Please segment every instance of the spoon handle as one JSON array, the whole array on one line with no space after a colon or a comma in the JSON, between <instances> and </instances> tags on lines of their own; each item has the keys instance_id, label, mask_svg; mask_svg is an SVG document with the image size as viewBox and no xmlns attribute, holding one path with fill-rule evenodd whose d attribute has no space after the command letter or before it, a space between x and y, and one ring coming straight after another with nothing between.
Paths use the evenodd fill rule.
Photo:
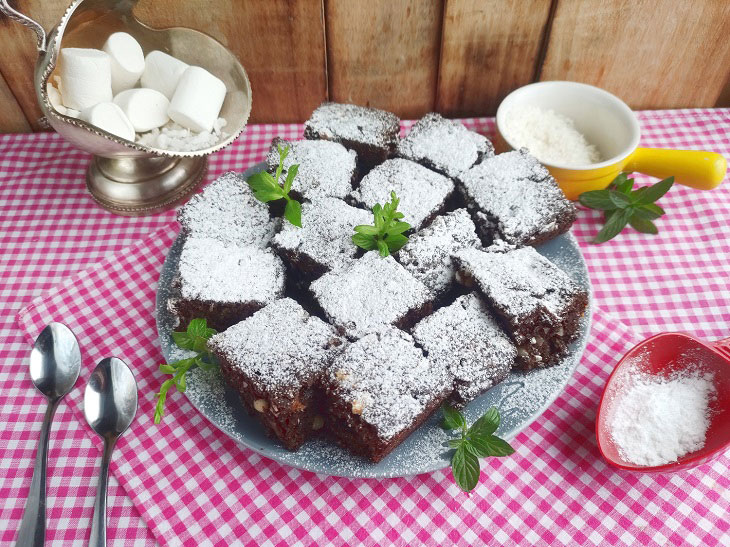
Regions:
<instances>
[{"instance_id":1,"label":"spoon handle","mask_svg":"<svg viewBox=\"0 0 730 547\"><path fill-rule=\"evenodd\" d=\"M115 437L106 437L104 440L104 449L100 467L100 471L97 488L97 493L94 506L94 511L92 519L92 528L89 543L89 547L104 547L106 544L106 513L107 491L109 466L117 438Z\"/></svg>"},{"instance_id":2,"label":"spoon handle","mask_svg":"<svg viewBox=\"0 0 730 547\"><path fill-rule=\"evenodd\" d=\"M46 526L46 493L47 461L51 424L60 399L48 401L37 450L32 480L22 519L16 544L17 547L40 547L44 545Z\"/></svg>"}]
</instances>

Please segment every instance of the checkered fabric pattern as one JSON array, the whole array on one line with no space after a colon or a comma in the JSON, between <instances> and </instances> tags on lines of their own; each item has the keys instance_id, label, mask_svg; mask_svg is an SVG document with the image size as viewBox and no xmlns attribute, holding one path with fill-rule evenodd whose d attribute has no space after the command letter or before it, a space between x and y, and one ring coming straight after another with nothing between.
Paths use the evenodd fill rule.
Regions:
<instances>
[{"instance_id":1,"label":"checkered fabric pattern","mask_svg":"<svg viewBox=\"0 0 730 547\"><path fill-rule=\"evenodd\" d=\"M514 440L515 456L485 461L481 483L469 497L457 490L447 470L406 478L367 481L327 477L282 466L239 446L215 429L178 394L171 396L162 425L151 424L155 392L163 378L155 369L161 358L153 316L156 280L167 250L176 234L172 212L145 218L120 218L98 209L86 194L83 183L87 157L53 134L0 136L0 446L0 545L14 542L29 486L44 407L27 376L27 356L31 342L48 320L64 321L78 334L85 359L80 381L59 408L52 431L49 463L48 538L55 545L86 545L89 532L100 444L84 421L81 409L83 387L95 363L106 354L123 357L134 369L141 392L137 421L119 443L113 463L109 497L109 542L114 545L415 545L718 545L730 543L730 453L694 470L670 475L640 475L613 470L599 456L593 431L596 408L605 381L619 356L646 335L666 330L684 330L712 340L730 335L730 235L730 184L706 193L676 186L660 203L669 213L658 221L659 236L647 236L628 231L600 247L587 243L601 225L599 214L583 209L574 228L590 270L597 308L590 339L581 364L565 391L547 411ZM644 145L715 150L730 157L730 109L640 112ZM229 169L240 170L262 159L272 136L298 137L301 125L250 126L235 144L211 158L209 180ZM465 124L491 135L493 120L469 119Z\"/></svg>"}]
</instances>

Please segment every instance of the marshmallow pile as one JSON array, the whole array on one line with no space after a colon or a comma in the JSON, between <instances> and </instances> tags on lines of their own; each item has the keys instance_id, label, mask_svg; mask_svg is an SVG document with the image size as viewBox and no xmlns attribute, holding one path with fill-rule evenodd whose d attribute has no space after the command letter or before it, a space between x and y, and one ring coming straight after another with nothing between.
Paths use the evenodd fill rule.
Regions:
<instances>
[{"instance_id":1,"label":"marshmallow pile","mask_svg":"<svg viewBox=\"0 0 730 547\"><path fill-rule=\"evenodd\" d=\"M56 111L67 116L75 117L121 138L164 149L189 151L212 146L220 140L225 120L218 117L227 92L224 82L203 68L189 65L161 51L151 51L145 56L139 43L129 33L117 32L109 36L102 49L72 48L61 48L55 86L49 82L47 89L49 100Z\"/></svg>"}]
</instances>

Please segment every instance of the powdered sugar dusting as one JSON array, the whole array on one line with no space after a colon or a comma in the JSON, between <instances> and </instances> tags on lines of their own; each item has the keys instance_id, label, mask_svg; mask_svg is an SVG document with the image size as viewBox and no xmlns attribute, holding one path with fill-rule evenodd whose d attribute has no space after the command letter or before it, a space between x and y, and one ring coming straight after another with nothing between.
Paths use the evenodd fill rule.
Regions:
<instances>
[{"instance_id":1,"label":"powdered sugar dusting","mask_svg":"<svg viewBox=\"0 0 730 547\"><path fill-rule=\"evenodd\" d=\"M302 206L302 228L296 227L288 223L284 224L281 231L274 238L273 244L282 249L307 255L316 262L331 270L337 269L349 264L359 250L351 241L355 225L372 223L372 214L364 210L350 206L340 199L325 197L316 199L311 203L305 202Z\"/></svg>"},{"instance_id":2,"label":"powdered sugar dusting","mask_svg":"<svg viewBox=\"0 0 730 547\"><path fill-rule=\"evenodd\" d=\"M299 391L302 380L323 374L324 368L341 349L341 344L332 327L316 317L311 316L296 302L288 297L277 301L256 312L249 318L212 337L207 344L213 351L225 354L230 362L248 376L257 379L261 386L270 392L282 393L292 397Z\"/></svg>"},{"instance_id":3,"label":"powdered sugar dusting","mask_svg":"<svg viewBox=\"0 0 730 547\"><path fill-rule=\"evenodd\" d=\"M444 206L446 200L454 190L454 183L448 178L409 160L398 158L387 160L370 171L363 179L358 190L353 191L352 198L371 209L376 203L383 204L391 199L390 192L394 190L400 201L398 210L404 214L403 221L410 223L414 229L418 229Z\"/></svg>"},{"instance_id":4,"label":"powdered sugar dusting","mask_svg":"<svg viewBox=\"0 0 730 547\"><path fill-rule=\"evenodd\" d=\"M281 260L271 252L252 247L243 247L225 244L211 238L189 237L183 246L179 263L180 289L183 298L228 303L247 302L268 303L280 297L284 290L284 266Z\"/></svg>"},{"instance_id":5,"label":"powdered sugar dusting","mask_svg":"<svg viewBox=\"0 0 730 547\"><path fill-rule=\"evenodd\" d=\"M517 350L508 337L502 330L486 305L475 292L456 298L453 304L440 309L417 324L413 330L413 337L428 353L428 357L432 362L445 365L454 378L454 387L462 402L467 402L505 378L509 373L515 361Z\"/></svg>"},{"instance_id":6,"label":"powdered sugar dusting","mask_svg":"<svg viewBox=\"0 0 730 547\"><path fill-rule=\"evenodd\" d=\"M363 257L355 261L345 269L325 274L311 284L310 289L331 322L345 329L348 336L358 338L381 327L394 323L401 319L411 310L422 306L432 299L430 291L409 273L390 256L384 258L379 256L377 252L367 252Z\"/></svg>"},{"instance_id":7,"label":"powdered sugar dusting","mask_svg":"<svg viewBox=\"0 0 730 547\"><path fill-rule=\"evenodd\" d=\"M278 146L283 149L288 146L289 151L283 165L284 169L282 176L284 181L289 168L295 164L299 165L297 176L292 183L292 190L299 193L307 199L312 199L316 197L331 196L342 198L346 197L352 189L352 181L355 173L357 156L355 152L347 149L339 143L323 140L287 141L283 139L275 138L266 159L267 166L270 172L274 172L278 166L280 157Z\"/></svg>"},{"instance_id":8,"label":"powdered sugar dusting","mask_svg":"<svg viewBox=\"0 0 730 547\"><path fill-rule=\"evenodd\" d=\"M568 216L571 224L575 217L575 209L572 203L567 200L555 181L544 167L524 149L505 153L485 160L460 176L461 187L470 206L485 223L495 222L499 237L513 244L528 244L543 234L553 232L558 229L562 218Z\"/></svg>"},{"instance_id":9,"label":"powdered sugar dusting","mask_svg":"<svg viewBox=\"0 0 730 547\"><path fill-rule=\"evenodd\" d=\"M447 119L435 113L429 113L418 121L413 127L410 132L398 145L398 155L411 160L423 163L450 177L455 177L475 164L484 156L491 156L495 153L493 146L484 136L469 130L462 124L456 121Z\"/></svg>"},{"instance_id":10,"label":"powdered sugar dusting","mask_svg":"<svg viewBox=\"0 0 730 547\"><path fill-rule=\"evenodd\" d=\"M205 188L202 193L194 195L177 213L177 218L186 233L195 236L212 238L228 244L243 245L250 245L263 248L268 245L278 226L278 219L271 219L267 206L256 199L242 176L233 172L227 172Z\"/></svg>"},{"instance_id":11,"label":"powdered sugar dusting","mask_svg":"<svg viewBox=\"0 0 730 547\"><path fill-rule=\"evenodd\" d=\"M481 243L476 233L475 226L468 213L465 209L458 209L445 215L437 217L429 226L410 237L408 242L397 254L398 261L415 277L421 281L436 294L441 295L450 288L454 279L454 271L451 255L460 249L468 247L480 247Z\"/></svg>"},{"instance_id":12,"label":"powdered sugar dusting","mask_svg":"<svg viewBox=\"0 0 730 547\"><path fill-rule=\"evenodd\" d=\"M412 337L403 331L390 327L366 336L349 346L331 365L329 377L336 395L360 409L362 420L374 426L380 438L386 441L413 424L416 418L425 411L428 406L443 396L448 388L449 376L445 366L425 358L421 350L414 346Z\"/></svg>"},{"instance_id":13,"label":"powdered sugar dusting","mask_svg":"<svg viewBox=\"0 0 730 547\"><path fill-rule=\"evenodd\" d=\"M400 129L400 122L397 116L387 111L348 104L326 102L316 108L305 125L305 135L314 133L320 138L339 142L343 140L348 140L390 149L395 147Z\"/></svg>"}]
</instances>

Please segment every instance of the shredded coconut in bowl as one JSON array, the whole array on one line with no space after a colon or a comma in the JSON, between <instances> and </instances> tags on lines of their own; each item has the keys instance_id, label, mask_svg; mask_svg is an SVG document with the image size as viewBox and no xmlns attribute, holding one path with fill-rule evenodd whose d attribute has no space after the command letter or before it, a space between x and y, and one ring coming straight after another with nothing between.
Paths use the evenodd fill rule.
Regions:
<instances>
[{"instance_id":1,"label":"shredded coconut in bowl","mask_svg":"<svg viewBox=\"0 0 730 547\"><path fill-rule=\"evenodd\" d=\"M516 148L528 148L531 154L538 158L542 163L576 166L584 166L602 161L602 157L596 146L588 142L585 136L576 129L573 120L550 109L545 110L535 106L526 105L512 108L505 113L504 122L500 129L504 137Z\"/></svg>"}]
</instances>

